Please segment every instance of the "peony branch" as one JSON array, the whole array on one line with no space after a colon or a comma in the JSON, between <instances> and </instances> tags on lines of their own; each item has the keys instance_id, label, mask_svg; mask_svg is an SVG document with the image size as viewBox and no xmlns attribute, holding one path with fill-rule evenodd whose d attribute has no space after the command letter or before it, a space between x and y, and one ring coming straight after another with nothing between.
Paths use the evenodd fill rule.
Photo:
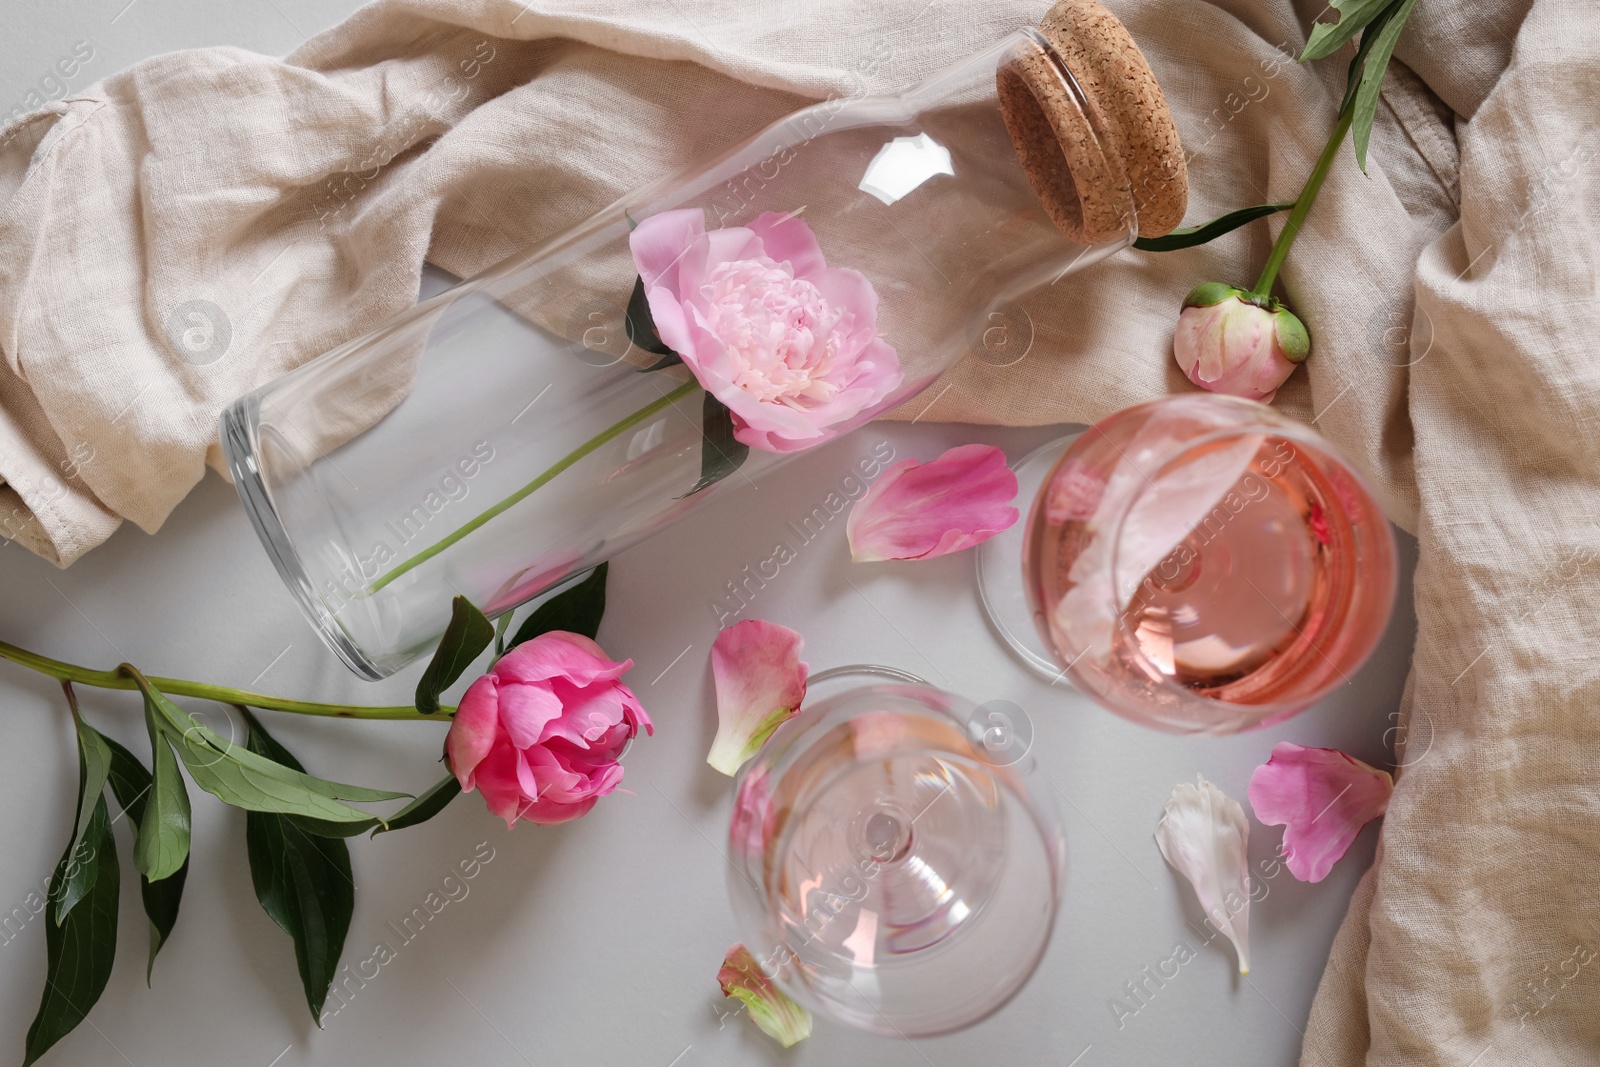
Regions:
<instances>
[{"instance_id":1,"label":"peony branch","mask_svg":"<svg viewBox=\"0 0 1600 1067\"><path fill-rule=\"evenodd\" d=\"M412 706L355 706L285 699L234 688L180 679L150 676L148 680L153 687L169 696L182 696L243 705L260 709L324 717L381 720L446 720L456 711L452 706L441 707L440 713L425 715ZM0 657L65 683L74 683L102 689L133 690L138 688L131 666L124 664L110 670L96 670L41 655L0 640Z\"/></svg>"}]
</instances>

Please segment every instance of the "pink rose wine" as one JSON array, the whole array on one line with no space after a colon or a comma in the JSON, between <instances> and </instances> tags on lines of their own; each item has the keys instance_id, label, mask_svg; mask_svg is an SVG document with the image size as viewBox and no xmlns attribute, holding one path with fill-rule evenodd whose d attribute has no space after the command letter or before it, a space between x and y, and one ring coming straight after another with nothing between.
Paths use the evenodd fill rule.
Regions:
<instances>
[{"instance_id":1,"label":"pink rose wine","mask_svg":"<svg viewBox=\"0 0 1600 1067\"><path fill-rule=\"evenodd\" d=\"M1072 679L1113 710L1151 726L1189 732L1232 732L1280 720L1309 706L1358 670L1382 634L1392 605L1396 572L1392 536L1382 512L1355 475L1317 435L1255 403L1204 394L1172 398L1120 412L1082 436L1056 463L1030 516L1024 555L1026 581L1039 630Z\"/></svg>"}]
</instances>

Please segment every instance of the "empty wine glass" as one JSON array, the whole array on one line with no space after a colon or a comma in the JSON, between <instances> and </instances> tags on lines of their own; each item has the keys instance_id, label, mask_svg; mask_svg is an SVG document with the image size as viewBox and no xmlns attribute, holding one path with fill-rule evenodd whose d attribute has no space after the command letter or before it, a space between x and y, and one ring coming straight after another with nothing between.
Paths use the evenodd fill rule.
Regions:
<instances>
[{"instance_id":1,"label":"empty wine glass","mask_svg":"<svg viewBox=\"0 0 1600 1067\"><path fill-rule=\"evenodd\" d=\"M1141 724L1177 732L1223 734L1275 723L1309 707L1350 678L1371 653L1386 626L1395 594L1395 547L1388 522L1359 477L1319 434L1259 403L1202 392L1171 397L1119 411L1079 436L1047 466L1022 535L1021 591L1057 678L1066 676L1111 710ZM1037 661L1042 653L1017 635L1017 591L1005 582L991 551L980 564L980 583L997 628Z\"/></svg>"},{"instance_id":2,"label":"empty wine glass","mask_svg":"<svg viewBox=\"0 0 1600 1067\"><path fill-rule=\"evenodd\" d=\"M1055 811L1028 788L1033 766L1023 737L1007 716L936 689L888 667L848 667L814 676L804 712L780 727L740 774L730 832L729 893L748 948L777 984L803 1005L870 1032L911 1037L945 1033L973 1024L1004 1005L1030 978L1050 939L1063 875L1064 845Z\"/></svg>"}]
</instances>

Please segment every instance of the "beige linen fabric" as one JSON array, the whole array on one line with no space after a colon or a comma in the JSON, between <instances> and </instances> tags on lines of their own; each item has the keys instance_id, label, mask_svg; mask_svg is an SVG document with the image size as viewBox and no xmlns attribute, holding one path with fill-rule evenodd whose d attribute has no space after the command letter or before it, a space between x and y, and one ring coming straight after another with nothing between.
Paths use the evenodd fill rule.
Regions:
<instances>
[{"instance_id":1,"label":"beige linen fabric","mask_svg":"<svg viewBox=\"0 0 1600 1067\"><path fill-rule=\"evenodd\" d=\"M619 0L381 0L281 61L224 48L156 57L0 133L0 530L63 566L105 539L124 517L152 531L218 457L216 415L234 397L372 326L413 302L423 258L463 276L584 218L630 188L709 155L807 101L905 85L1040 17L1045 0L832 0L758 5L720 0L651 5ZM1419 534L1418 643L1406 700L1411 729L1377 864L1356 895L1314 1006L1302 1061L1308 1065L1600 1063L1599 967L1573 962L1600 949L1600 620L1591 603L1600 567L1600 373L1589 351L1599 322L1595 104L1600 101L1600 20L1585 0L1421 0L1391 72L1365 177L1342 155L1282 276L1283 291L1314 332L1315 355L1280 393L1279 407L1316 425L1362 466L1394 520ZM1016 424L1093 420L1126 405L1186 387L1169 354L1175 312L1185 290L1203 279L1251 283L1272 237L1260 224L1204 248L1160 256L1128 252L1027 299L1009 316L1001 350L974 353L898 417ZM1111 0L1162 79L1190 156L1192 220L1297 191L1334 118L1348 57L1294 64L1321 0Z\"/></svg>"}]
</instances>

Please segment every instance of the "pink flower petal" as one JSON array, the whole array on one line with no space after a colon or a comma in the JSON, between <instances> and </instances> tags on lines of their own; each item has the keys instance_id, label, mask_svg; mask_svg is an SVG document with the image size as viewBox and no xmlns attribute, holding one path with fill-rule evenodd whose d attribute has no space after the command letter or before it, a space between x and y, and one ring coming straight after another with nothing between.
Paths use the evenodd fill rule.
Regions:
<instances>
[{"instance_id":1,"label":"pink flower petal","mask_svg":"<svg viewBox=\"0 0 1600 1067\"><path fill-rule=\"evenodd\" d=\"M537 747L523 752L517 766L519 785L526 799L540 799L548 797L565 802L582 798L586 776L574 771L563 765L563 761L547 747Z\"/></svg>"},{"instance_id":2,"label":"pink flower petal","mask_svg":"<svg viewBox=\"0 0 1600 1067\"><path fill-rule=\"evenodd\" d=\"M1248 795L1258 820L1267 825L1285 825L1284 846L1289 871L1299 880L1318 883L1347 851L1364 825L1385 812L1393 789L1393 776L1334 749L1304 747L1287 742L1276 745L1267 764L1257 767L1251 778Z\"/></svg>"},{"instance_id":3,"label":"pink flower petal","mask_svg":"<svg viewBox=\"0 0 1600 1067\"><path fill-rule=\"evenodd\" d=\"M504 681L531 683L561 677L578 685L589 685L599 681L614 681L633 666L631 660L620 663L610 661L597 643L583 635L562 631L552 631L540 635L513 648L498 661L493 672Z\"/></svg>"},{"instance_id":4,"label":"pink flower petal","mask_svg":"<svg viewBox=\"0 0 1600 1067\"><path fill-rule=\"evenodd\" d=\"M661 286L678 293L678 270L686 250L705 234L704 211L699 209L682 209L658 213L643 220L629 235L629 244L637 270L647 290Z\"/></svg>"},{"instance_id":5,"label":"pink flower petal","mask_svg":"<svg viewBox=\"0 0 1600 1067\"><path fill-rule=\"evenodd\" d=\"M701 346L697 341L697 332L686 317L683 303L674 291L664 286L647 288L646 295L654 326L660 341L673 351L678 353L693 369L697 366Z\"/></svg>"},{"instance_id":6,"label":"pink flower petal","mask_svg":"<svg viewBox=\"0 0 1600 1067\"><path fill-rule=\"evenodd\" d=\"M482 794L489 811L506 822L508 829L514 826L525 797L519 781L520 759L515 749L506 744L496 747L478 766L476 773L476 786Z\"/></svg>"},{"instance_id":7,"label":"pink flower petal","mask_svg":"<svg viewBox=\"0 0 1600 1067\"><path fill-rule=\"evenodd\" d=\"M761 241L766 255L776 261L789 263L794 276L803 278L827 269L823 254L812 230L797 214L789 213L765 212L750 223L749 228Z\"/></svg>"},{"instance_id":8,"label":"pink flower petal","mask_svg":"<svg viewBox=\"0 0 1600 1067\"><path fill-rule=\"evenodd\" d=\"M518 808L517 817L537 825L555 825L580 818L591 810L599 798L598 794L574 803L566 803L545 799L541 800L525 801Z\"/></svg>"},{"instance_id":9,"label":"pink flower petal","mask_svg":"<svg viewBox=\"0 0 1600 1067\"><path fill-rule=\"evenodd\" d=\"M798 711L806 691L807 665L799 659L804 640L794 630L762 620L746 620L721 631L712 647L711 662L717 697L719 727L706 762L731 777L760 747L773 730Z\"/></svg>"},{"instance_id":10,"label":"pink flower petal","mask_svg":"<svg viewBox=\"0 0 1600 1067\"><path fill-rule=\"evenodd\" d=\"M744 1005L751 1021L786 1049L811 1035L812 1020L809 1012L779 989L749 950L740 942L729 947L717 977L725 997L736 999Z\"/></svg>"},{"instance_id":11,"label":"pink flower petal","mask_svg":"<svg viewBox=\"0 0 1600 1067\"><path fill-rule=\"evenodd\" d=\"M562 738L582 749L588 748L592 741L604 737L612 727L622 724L624 716L624 703L622 695L615 684L605 684L589 687L578 687L557 680L553 684L555 693L559 695L562 711L559 718L549 721L539 738L541 742Z\"/></svg>"},{"instance_id":12,"label":"pink flower petal","mask_svg":"<svg viewBox=\"0 0 1600 1067\"><path fill-rule=\"evenodd\" d=\"M493 675L486 675L474 681L463 696L452 721L445 745L450 767L465 791L474 789L475 771L492 750L499 725L497 680Z\"/></svg>"},{"instance_id":13,"label":"pink flower petal","mask_svg":"<svg viewBox=\"0 0 1600 1067\"><path fill-rule=\"evenodd\" d=\"M846 526L853 559L859 562L894 559L926 559L973 546L1013 526L1021 515L1010 503L1019 491L1016 476L1007 466L1003 451L991 445L972 444L954 447L932 462L902 461L884 471L851 510Z\"/></svg>"},{"instance_id":14,"label":"pink flower petal","mask_svg":"<svg viewBox=\"0 0 1600 1067\"><path fill-rule=\"evenodd\" d=\"M505 729L515 747L523 750L539 743L550 725L563 717L563 704L546 682L527 684L511 683L500 686L498 690L500 723Z\"/></svg>"}]
</instances>

